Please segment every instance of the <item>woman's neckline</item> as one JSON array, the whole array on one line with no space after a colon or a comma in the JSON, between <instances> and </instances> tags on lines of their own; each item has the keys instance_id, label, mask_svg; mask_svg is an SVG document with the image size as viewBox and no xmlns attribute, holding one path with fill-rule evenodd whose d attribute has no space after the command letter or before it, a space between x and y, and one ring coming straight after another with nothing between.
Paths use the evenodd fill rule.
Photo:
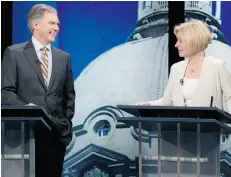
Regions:
<instances>
[{"instance_id":1,"label":"woman's neckline","mask_svg":"<svg viewBox=\"0 0 231 177\"><path fill-rule=\"evenodd\" d=\"M199 80L201 78L185 78L183 79L190 80Z\"/></svg>"}]
</instances>

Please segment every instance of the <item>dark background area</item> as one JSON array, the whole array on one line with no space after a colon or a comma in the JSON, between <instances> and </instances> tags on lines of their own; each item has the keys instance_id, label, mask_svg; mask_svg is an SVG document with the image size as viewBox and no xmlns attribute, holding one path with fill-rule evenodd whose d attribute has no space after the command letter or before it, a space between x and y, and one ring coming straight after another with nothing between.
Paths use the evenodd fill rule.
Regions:
<instances>
[{"instance_id":1,"label":"dark background area","mask_svg":"<svg viewBox=\"0 0 231 177\"><path fill-rule=\"evenodd\" d=\"M169 3L169 56L172 56L170 57L169 58L169 70L170 72L170 67L175 63L182 60L179 56L178 51L175 47L174 47L177 40L174 34L174 26L183 22L184 22L184 1L176 1L174 2L172 1L167 2Z\"/></svg>"},{"instance_id":2,"label":"dark background area","mask_svg":"<svg viewBox=\"0 0 231 177\"><path fill-rule=\"evenodd\" d=\"M1 58L2 60L4 49L5 51L6 47L11 45L12 43L12 12L13 2L9 1L2 1L1 4Z\"/></svg>"}]
</instances>

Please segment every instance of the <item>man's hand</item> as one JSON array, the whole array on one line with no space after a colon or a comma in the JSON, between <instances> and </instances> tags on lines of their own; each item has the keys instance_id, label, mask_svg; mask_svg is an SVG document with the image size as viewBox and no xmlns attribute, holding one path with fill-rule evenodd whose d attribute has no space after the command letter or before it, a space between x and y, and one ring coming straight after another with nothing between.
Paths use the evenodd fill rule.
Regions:
<instances>
[{"instance_id":1,"label":"man's hand","mask_svg":"<svg viewBox=\"0 0 231 177\"><path fill-rule=\"evenodd\" d=\"M37 106L37 105L33 103L30 103L25 106Z\"/></svg>"}]
</instances>

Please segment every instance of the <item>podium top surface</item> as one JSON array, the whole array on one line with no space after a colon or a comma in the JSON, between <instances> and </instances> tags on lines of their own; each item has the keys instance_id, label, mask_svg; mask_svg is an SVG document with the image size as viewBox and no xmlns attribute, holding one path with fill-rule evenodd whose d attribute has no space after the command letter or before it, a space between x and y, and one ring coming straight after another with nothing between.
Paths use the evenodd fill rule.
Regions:
<instances>
[{"instance_id":1,"label":"podium top surface","mask_svg":"<svg viewBox=\"0 0 231 177\"><path fill-rule=\"evenodd\" d=\"M1 107L1 122L6 122L9 127L7 128L17 127L17 123L22 122L29 122L33 124L45 126L50 130L52 129L50 128L55 128L52 123L52 122L45 109L41 106L29 106L13 105L5 106L5 105Z\"/></svg>"},{"instance_id":2,"label":"podium top surface","mask_svg":"<svg viewBox=\"0 0 231 177\"><path fill-rule=\"evenodd\" d=\"M19 117L26 119L26 117L30 117L30 119L35 118L42 117L44 119L49 120L48 114L47 113L43 107L39 106L2 106L1 109L1 114L2 120L9 120L9 118L11 118L15 117L17 119L21 118Z\"/></svg>"},{"instance_id":3,"label":"podium top surface","mask_svg":"<svg viewBox=\"0 0 231 177\"><path fill-rule=\"evenodd\" d=\"M142 129L153 132L157 131L157 127L158 123L161 123L162 130L167 131L177 131L177 123L179 123L181 127L181 131L192 131L196 132L197 130L197 124L200 124L201 128L201 132L220 132L220 131L225 134L231 134L231 127L228 126L214 119L201 119L183 118L179 119L173 118L160 118L140 117L118 117L117 120L118 122L122 122L126 124L138 128L139 121L140 122L142 123Z\"/></svg>"},{"instance_id":4,"label":"podium top surface","mask_svg":"<svg viewBox=\"0 0 231 177\"><path fill-rule=\"evenodd\" d=\"M127 105L117 105L117 108L137 117L148 117L169 118L191 118L210 119L214 119L219 121L223 123L231 123L231 115L215 107L193 107L173 106L147 106Z\"/></svg>"}]
</instances>

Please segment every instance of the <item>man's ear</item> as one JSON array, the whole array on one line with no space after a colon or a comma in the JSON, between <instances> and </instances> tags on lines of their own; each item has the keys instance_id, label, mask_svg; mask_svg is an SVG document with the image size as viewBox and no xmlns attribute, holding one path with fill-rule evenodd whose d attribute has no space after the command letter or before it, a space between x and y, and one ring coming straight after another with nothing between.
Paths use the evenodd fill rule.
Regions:
<instances>
[{"instance_id":1,"label":"man's ear","mask_svg":"<svg viewBox=\"0 0 231 177\"><path fill-rule=\"evenodd\" d=\"M40 29L40 25L36 20L33 24L33 29L37 31L38 31L39 27Z\"/></svg>"}]
</instances>

